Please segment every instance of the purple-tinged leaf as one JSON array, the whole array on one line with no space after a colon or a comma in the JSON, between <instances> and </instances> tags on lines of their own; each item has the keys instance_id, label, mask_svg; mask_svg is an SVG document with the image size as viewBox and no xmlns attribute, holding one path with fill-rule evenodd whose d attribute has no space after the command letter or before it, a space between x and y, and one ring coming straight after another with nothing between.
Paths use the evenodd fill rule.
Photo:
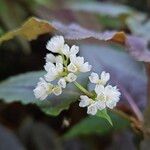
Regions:
<instances>
[{"instance_id":1,"label":"purple-tinged leaf","mask_svg":"<svg viewBox=\"0 0 150 150\"><path fill-rule=\"evenodd\" d=\"M137 60L139 61L150 62L150 50L148 48L148 41L146 39L134 36L128 36L126 40L126 45L128 49L127 50L131 56L132 56Z\"/></svg>"},{"instance_id":2,"label":"purple-tinged leaf","mask_svg":"<svg viewBox=\"0 0 150 150\"><path fill-rule=\"evenodd\" d=\"M85 57L85 59L89 61L89 63L93 66L93 70L92 71L99 73L101 73L101 71L106 70L110 72L112 84L116 85L116 82L119 87L118 87L121 91L122 95L121 99L124 99L125 101L120 101L119 103L125 104L129 103L126 100L128 99L128 101L134 100L134 102L142 111L145 106L147 98L147 86L146 88L147 83L147 79L144 66L142 63L136 61L126 53L122 50L117 49L117 47L113 47L101 45L92 45L87 44L85 45L81 45L81 55Z\"/></svg>"},{"instance_id":3,"label":"purple-tinged leaf","mask_svg":"<svg viewBox=\"0 0 150 150\"><path fill-rule=\"evenodd\" d=\"M69 25L65 25L57 21L54 21L52 24L56 29L58 31L65 36L66 39L71 40L79 40L89 38L94 38L98 40L105 41L113 41L118 43L122 43L123 44L125 40L125 36L124 32L108 31L102 32L98 32L90 30L87 29L82 27L79 25L74 23Z\"/></svg>"}]
</instances>

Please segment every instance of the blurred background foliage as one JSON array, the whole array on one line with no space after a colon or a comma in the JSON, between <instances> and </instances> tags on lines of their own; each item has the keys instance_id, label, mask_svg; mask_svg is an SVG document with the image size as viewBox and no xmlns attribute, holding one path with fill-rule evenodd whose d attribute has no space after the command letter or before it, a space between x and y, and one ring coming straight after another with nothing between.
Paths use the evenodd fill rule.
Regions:
<instances>
[{"instance_id":1,"label":"blurred background foliage","mask_svg":"<svg viewBox=\"0 0 150 150\"><path fill-rule=\"evenodd\" d=\"M0 150L22 150L26 149L47 150L52 149L79 150L96 150L100 149L113 150L133 150L141 148L147 150L148 146L144 144L141 147L140 143L143 139L143 136L139 130L131 123L126 119L121 118L119 113L119 115L109 112L113 120L114 126L112 129L107 122L96 117L87 117L85 110L78 107L78 102L74 102L69 109L62 112L59 116L55 117L49 116L43 113L37 106L29 104L24 106L19 103L6 104L1 101L0 106ZM150 38L149 30L150 32L150 4L149 0L117 0L119 1L111 0L40 0L0 0L0 36L9 31L21 26L24 21L31 16L35 16L51 22L54 21L59 21L67 24L72 23L76 23L87 29L98 31L114 30L125 31L126 33L141 37L149 42ZM135 114L126 100L133 98L137 107L143 112L145 108L147 99L147 80L146 70L143 62L138 62L133 58L127 54L122 46L111 43L108 45L102 42L97 43L95 40L87 39L89 40L73 41L68 41L72 44L73 43L80 44L82 49L81 54L89 60L91 64L95 64L95 70L99 72L103 69L110 71L113 77L112 82L118 84L126 95L122 97L122 102L116 107L127 115L135 118ZM46 52L45 45L47 41L52 35L52 33L39 36L36 40L28 42L23 38L17 37L0 45L0 80L3 80L11 76L30 71L43 70L44 59ZM1 85L5 88L6 83ZM29 93L25 93L20 95L23 96ZM91 56L90 49L93 52ZM15 85L11 87L15 89Z\"/></svg>"}]
</instances>

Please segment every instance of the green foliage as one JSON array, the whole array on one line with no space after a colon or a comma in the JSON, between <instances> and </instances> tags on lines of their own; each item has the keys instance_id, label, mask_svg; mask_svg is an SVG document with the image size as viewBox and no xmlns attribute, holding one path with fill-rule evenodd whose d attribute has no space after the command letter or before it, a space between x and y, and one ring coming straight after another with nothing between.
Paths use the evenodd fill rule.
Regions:
<instances>
[{"instance_id":1,"label":"green foliage","mask_svg":"<svg viewBox=\"0 0 150 150\"><path fill-rule=\"evenodd\" d=\"M118 29L125 26L124 21L127 16L124 15L123 17L123 15L118 17L113 17L109 16L105 15L107 16L103 15L97 15L98 17L99 23L104 26L104 28Z\"/></svg>"},{"instance_id":2,"label":"green foliage","mask_svg":"<svg viewBox=\"0 0 150 150\"><path fill-rule=\"evenodd\" d=\"M84 119L80 122L71 128L64 136L64 138L70 138L83 135L85 136L86 135L96 134L103 135L107 134L111 132L115 132L117 129L117 131L125 128L129 126L129 122L128 121L123 119L117 115L112 113L110 113L110 116L112 119L113 126L112 126L109 124L108 123L105 119L101 118L100 118L97 116L91 116Z\"/></svg>"},{"instance_id":3,"label":"green foliage","mask_svg":"<svg viewBox=\"0 0 150 150\"><path fill-rule=\"evenodd\" d=\"M23 104L35 104L41 108L45 113L52 115L57 115L63 110L68 109L70 104L78 99L81 93L80 92L73 84L68 85L68 89L67 87L60 96L58 96L50 95L46 100L42 101L37 100L34 96L33 94L33 90L37 83L39 78L40 77L44 75L44 71L39 71L35 72L32 72L20 75L13 77L10 78L0 84L0 99L1 99L7 103L15 102L15 101L19 102ZM112 126L112 122L106 110L102 110L104 111L99 111L97 114L98 117L105 118ZM84 77L83 75L79 77L78 82L82 84L82 86L86 87L88 82L88 79L86 75Z\"/></svg>"},{"instance_id":4,"label":"green foliage","mask_svg":"<svg viewBox=\"0 0 150 150\"><path fill-rule=\"evenodd\" d=\"M57 115L63 110L68 109L70 104L78 99L81 93L78 90L73 84L68 84L68 88L66 88L60 96L58 96L50 95L46 100L42 101L37 100L34 96L33 91L38 81L39 77L43 76L44 75L44 71L38 71L36 72L32 72L24 74L23 74L13 77L10 78L0 84L0 99L7 103L15 102L15 101L19 102L23 104L35 104L41 108L45 113L52 115ZM84 76L80 76L78 80L78 82L82 84L85 88L87 85L87 77L86 75Z\"/></svg>"},{"instance_id":5,"label":"green foliage","mask_svg":"<svg viewBox=\"0 0 150 150\"><path fill-rule=\"evenodd\" d=\"M104 109L102 110L97 112L96 116L106 119L113 127L113 125L112 121L109 115L108 114L106 109Z\"/></svg>"},{"instance_id":6,"label":"green foliage","mask_svg":"<svg viewBox=\"0 0 150 150\"><path fill-rule=\"evenodd\" d=\"M107 15L115 17L117 17L124 14L130 14L134 11L131 8L123 5L115 4L111 3L95 2L91 2L83 3L75 2L70 4L70 8L74 10L81 11L89 12L98 14L103 15Z\"/></svg>"}]
</instances>

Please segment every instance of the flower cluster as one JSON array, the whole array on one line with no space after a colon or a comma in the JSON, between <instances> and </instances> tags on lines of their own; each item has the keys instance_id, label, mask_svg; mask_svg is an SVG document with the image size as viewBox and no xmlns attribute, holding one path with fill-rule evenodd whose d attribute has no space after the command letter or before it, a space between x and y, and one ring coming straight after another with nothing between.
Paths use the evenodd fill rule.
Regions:
<instances>
[{"instance_id":1,"label":"flower cluster","mask_svg":"<svg viewBox=\"0 0 150 150\"><path fill-rule=\"evenodd\" d=\"M60 95L62 92L62 88L65 88L68 82L73 82L77 79L77 75L81 72L87 72L91 70L91 66L88 62L84 62L84 58L79 56L77 56L77 54L79 51L79 47L74 45L71 48L66 44L65 43L63 36L55 36L47 43L46 47L51 53L47 54L45 60L46 58L46 63L44 67L47 73L45 74L44 78L40 78L40 80L37 86L34 90L34 94L37 99L39 99L43 100L50 94ZM51 54L54 53L55 55ZM57 84L53 84L56 83L57 81Z\"/></svg>"},{"instance_id":2,"label":"flower cluster","mask_svg":"<svg viewBox=\"0 0 150 150\"><path fill-rule=\"evenodd\" d=\"M116 105L119 100L120 96L120 92L118 90L116 86L114 87L110 85L106 85L108 81L110 78L110 74L103 71L100 76L100 79L98 75L98 74L93 72L89 77L89 79L91 83L95 84L94 93L92 98L90 98L86 95L81 95L80 97L80 101L79 106L82 107L88 107L87 109L87 113L93 115L95 115L96 114L98 110L102 110L106 108L107 107L111 109L113 109Z\"/></svg>"},{"instance_id":3,"label":"flower cluster","mask_svg":"<svg viewBox=\"0 0 150 150\"><path fill-rule=\"evenodd\" d=\"M41 78L36 87L34 90L34 94L37 99L39 99L44 100L48 95L52 94L59 95L61 94L63 90L61 89L66 88L67 84L68 83L72 82L85 94L80 96L80 101L79 106L82 107L87 107L87 113L92 115L96 114L98 110L102 110L106 108L107 107L111 109L113 109L116 105L119 100L121 95L116 86L112 86L106 83L108 82L110 78L110 74L103 71L100 76L96 73L92 72L90 76L89 77L90 82L95 85L94 91L89 91L83 87L78 83L76 81L78 74L81 73L87 72L91 70L91 66L88 62L84 62L84 58L77 55L79 51L79 47L74 45L70 47L66 44L65 43L63 36L55 36L47 43L46 47L51 53L47 54L45 60L46 58L46 63L44 66L46 73L43 78Z\"/></svg>"}]
</instances>

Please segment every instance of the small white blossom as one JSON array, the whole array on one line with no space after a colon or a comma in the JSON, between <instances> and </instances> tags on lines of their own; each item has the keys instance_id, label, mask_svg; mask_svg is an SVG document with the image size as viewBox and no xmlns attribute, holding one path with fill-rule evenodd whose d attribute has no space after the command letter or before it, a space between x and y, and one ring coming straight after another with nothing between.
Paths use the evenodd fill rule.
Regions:
<instances>
[{"instance_id":1,"label":"small white blossom","mask_svg":"<svg viewBox=\"0 0 150 150\"><path fill-rule=\"evenodd\" d=\"M66 80L64 78L60 78L62 79L59 79L58 84L60 87L65 88L66 88Z\"/></svg>"},{"instance_id":2,"label":"small white blossom","mask_svg":"<svg viewBox=\"0 0 150 150\"><path fill-rule=\"evenodd\" d=\"M63 60L62 56L58 55L59 56L54 56L53 54L49 53L48 55L47 53L45 60L46 58L46 62L56 63L60 63L63 64Z\"/></svg>"},{"instance_id":3,"label":"small white blossom","mask_svg":"<svg viewBox=\"0 0 150 150\"><path fill-rule=\"evenodd\" d=\"M94 102L93 104L89 105L87 109L87 114L94 115L96 114L98 109L97 110L97 106Z\"/></svg>"},{"instance_id":4,"label":"small white blossom","mask_svg":"<svg viewBox=\"0 0 150 150\"><path fill-rule=\"evenodd\" d=\"M80 97L80 101L79 106L81 107L85 107L89 105L90 105L93 100L88 97L85 95L81 95Z\"/></svg>"},{"instance_id":5,"label":"small white blossom","mask_svg":"<svg viewBox=\"0 0 150 150\"><path fill-rule=\"evenodd\" d=\"M89 75L90 82L96 84L100 84L104 85L108 82L110 78L110 74L105 72L106 71L103 71L100 76L100 79L97 73L92 72L90 76Z\"/></svg>"},{"instance_id":6,"label":"small white blossom","mask_svg":"<svg viewBox=\"0 0 150 150\"><path fill-rule=\"evenodd\" d=\"M72 55L76 55L79 51L79 47L74 45L73 45L70 50L70 47L66 44L65 44L63 49L62 52L66 57L70 57Z\"/></svg>"},{"instance_id":7,"label":"small white blossom","mask_svg":"<svg viewBox=\"0 0 150 150\"><path fill-rule=\"evenodd\" d=\"M56 58L53 54L49 53L50 54L47 54L45 58L46 62L56 63L54 62L56 62Z\"/></svg>"},{"instance_id":8,"label":"small white blossom","mask_svg":"<svg viewBox=\"0 0 150 150\"><path fill-rule=\"evenodd\" d=\"M37 87L33 90L34 92L34 94L37 99L44 100L48 95L52 93L53 85L49 83L48 83L42 78L40 78L40 80L37 85Z\"/></svg>"},{"instance_id":9,"label":"small white blossom","mask_svg":"<svg viewBox=\"0 0 150 150\"><path fill-rule=\"evenodd\" d=\"M67 68L68 70L69 71L74 73L78 71L78 68L76 67L77 66L72 63L70 63Z\"/></svg>"},{"instance_id":10,"label":"small white blossom","mask_svg":"<svg viewBox=\"0 0 150 150\"><path fill-rule=\"evenodd\" d=\"M116 86L114 87L110 85L108 85L105 87L102 85L96 85L95 90L95 91L97 95L96 100L100 101L99 102L99 106L100 104L102 108L101 108L102 110L104 106L105 109L105 107L109 107L111 109L116 106L117 102L119 101L121 93L120 95L120 93L116 87Z\"/></svg>"},{"instance_id":11,"label":"small white blossom","mask_svg":"<svg viewBox=\"0 0 150 150\"><path fill-rule=\"evenodd\" d=\"M55 65L51 62L48 62L44 65L44 69L48 72L49 72L55 69Z\"/></svg>"},{"instance_id":12,"label":"small white blossom","mask_svg":"<svg viewBox=\"0 0 150 150\"><path fill-rule=\"evenodd\" d=\"M118 90L116 86L114 87L110 85L105 86L100 84L96 84L95 89L94 89L96 96L95 94L95 98L89 98L89 97L84 95L80 96L80 101L79 106L82 107L87 107L87 113L93 115L95 115L96 114L98 110L102 110L106 108L107 107L111 109L113 109L116 105L120 98L121 93Z\"/></svg>"},{"instance_id":13,"label":"small white blossom","mask_svg":"<svg viewBox=\"0 0 150 150\"><path fill-rule=\"evenodd\" d=\"M101 79L100 79L102 84L104 85L108 82L110 78L110 74L105 72L104 70L101 74Z\"/></svg>"},{"instance_id":14,"label":"small white blossom","mask_svg":"<svg viewBox=\"0 0 150 150\"><path fill-rule=\"evenodd\" d=\"M68 65L68 71L73 72L87 72L91 70L91 64L90 66L88 62L84 62L84 58L79 56L73 55L71 55L70 58L71 63Z\"/></svg>"},{"instance_id":15,"label":"small white blossom","mask_svg":"<svg viewBox=\"0 0 150 150\"><path fill-rule=\"evenodd\" d=\"M53 36L55 37L51 38L50 42L49 40L46 46L47 49L52 52L61 54L62 52L62 50L64 46L64 40L63 36Z\"/></svg>"},{"instance_id":16,"label":"small white blossom","mask_svg":"<svg viewBox=\"0 0 150 150\"><path fill-rule=\"evenodd\" d=\"M79 51L79 47L75 45L73 45L70 50L70 55L76 55Z\"/></svg>"},{"instance_id":17,"label":"small white blossom","mask_svg":"<svg viewBox=\"0 0 150 150\"><path fill-rule=\"evenodd\" d=\"M37 85L37 87L33 90L34 92L35 97L38 99L44 100L49 94L54 94L57 96L61 94L63 88L66 88L67 84L68 83L76 81L78 73L82 73L90 71L92 67L90 66L88 62L84 62L84 58L79 56L76 56L79 51L79 47L74 45L70 48L65 42L63 36L55 36L47 43L46 48L50 51L57 54L56 55L56 56L50 53L46 55L46 65L45 63L44 68L47 72L44 76L45 79L41 78ZM86 94L86 95L81 95L80 98L79 106L82 107L87 107L87 114L94 115L96 114L98 110L102 110L108 107L108 108L113 109L116 105L119 100L121 95L116 86L106 85L110 78L110 74L103 71L100 76L96 73L92 72L90 76L89 77L90 82L95 84L95 88L93 93L91 93L85 89L81 88L81 84L79 88L79 89ZM52 80L55 85L51 84ZM90 95L89 97L87 95L88 95Z\"/></svg>"},{"instance_id":18,"label":"small white blossom","mask_svg":"<svg viewBox=\"0 0 150 150\"><path fill-rule=\"evenodd\" d=\"M114 86L109 85L105 87L106 101L106 106L110 108L111 109L116 106L116 105L120 98L121 93L119 92L116 86L112 87Z\"/></svg>"},{"instance_id":19,"label":"small white blossom","mask_svg":"<svg viewBox=\"0 0 150 150\"><path fill-rule=\"evenodd\" d=\"M102 96L102 94L105 95L105 89L104 85L96 85L94 91L95 89L96 94L99 95L101 94Z\"/></svg>"},{"instance_id":20,"label":"small white blossom","mask_svg":"<svg viewBox=\"0 0 150 150\"><path fill-rule=\"evenodd\" d=\"M71 73L69 73L66 77L66 81L69 82L74 82L77 78L77 76L75 74Z\"/></svg>"},{"instance_id":21,"label":"small white blossom","mask_svg":"<svg viewBox=\"0 0 150 150\"><path fill-rule=\"evenodd\" d=\"M53 91L53 93L57 96L61 94L62 92L62 88L59 86L55 86L52 91Z\"/></svg>"},{"instance_id":22,"label":"small white blossom","mask_svg":"<svg viewBox=\"0 0 150 150\"><path fill-rule=\"evenodd\" d=\"M98 83L99 79L99 77L97 73L92 72L90 76L89 75L89 79L91 83L96 83L94 84Z\"/></svg>"},{"instance_id":23,"label":"small white blossom","mask_svg":"<svg viewBox=\"0 0 150 150\"><path fill-rule=\"evenodd\" d=\"M50 62L46 63L46 65L44 67L47 72L46 76L45 74L45 79L50 82L56 79L60 76L61 76L61 75L63 72L63 64L59 63L55 63L57 64L55 65Z\"/></svg>"},{"instance_id":24,"label":"small white blossom","mask_svg":"<svg viewBox=\"0 0 150 150\"><path fill-rule=\"evenodd\" d=\"M79 106L82 107L87 107L87 114L94 115L96 114L98 109L97 102L85 95L81 95L80 97L80 101Z\"/></svg>"}]
</instances>

